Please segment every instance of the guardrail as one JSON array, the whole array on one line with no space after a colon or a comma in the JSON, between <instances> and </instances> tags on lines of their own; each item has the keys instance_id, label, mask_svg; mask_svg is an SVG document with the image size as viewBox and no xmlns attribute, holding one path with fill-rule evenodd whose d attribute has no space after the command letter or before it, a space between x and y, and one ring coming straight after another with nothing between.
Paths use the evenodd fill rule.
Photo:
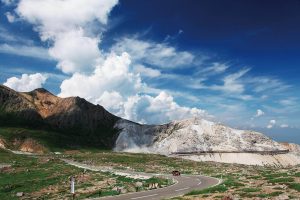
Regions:
<instances>
[{"instance_id":1,"label":"guardrail","mask_svg":"<svg viewBox=\"0 0 300 200\"><path fill-rule=\"evenodd\" d=\"M174 152L170 154L177 155L181 155L198 154L205 154L222 153L252 153L264 155L269 155L284 154L289 153L289 150L281 150L265 151L260 151L248 150L245 150L241 151L198 151L182 152Z\"/></svg>"}]
</instances>

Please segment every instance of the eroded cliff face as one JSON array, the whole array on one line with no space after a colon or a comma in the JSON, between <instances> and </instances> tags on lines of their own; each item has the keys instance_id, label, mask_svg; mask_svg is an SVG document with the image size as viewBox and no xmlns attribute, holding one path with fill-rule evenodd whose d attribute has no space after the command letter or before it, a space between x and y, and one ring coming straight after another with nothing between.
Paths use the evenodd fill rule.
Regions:
<instances>
[{"instance_id":1,"label":"eroded cliff face","mask_svg":"<svg viewBox=\"0 0 300 200\"><path fill-rule=\"evenodd\" d=\"M260 133L252 131L234 129L226 126L202 119L195 118L186 120L176 121L163 125L152 125L154 126L136 124L125 120L121 120L115 125L122 130L116 143L116 150L130 151L131 149L136 150L140 147L142 150L155 152L164 154L168 154L180 152L215 151L269 151L284 150L285 148L280 144Z\"/></svg>"},{"instance_id":2,"label":"eroded cliff face","mask_svg":"<svg viewBox=\"0 0 300 200\"><path fill-rule=\"evenodd\" d=\"M299 155L300 157L300 145L292 143L288 143L284 142L286 143L280 143L283 147L284 148L288 149L290 151L295 154Z\"/></svg>"},{"instance_id":3,"label":"eroded cliff face","mask_svg":"<svg viewBox=\"0 0 300 200\"><path fill-rule=\"evenodd\" d=\"M141 125L125 120L119 120L116 125L121 131L117 140L115 150L122 151L140 153L154 153L198 161L209 161L229 163L234 163L252 165L269 165L284 166L300 164L300 146L293 144L281 144L274 141L261 133L247 130L238 130L216 123L202 119L192 119L177 121L162 125Z\"/></svg>"}]
</instances>

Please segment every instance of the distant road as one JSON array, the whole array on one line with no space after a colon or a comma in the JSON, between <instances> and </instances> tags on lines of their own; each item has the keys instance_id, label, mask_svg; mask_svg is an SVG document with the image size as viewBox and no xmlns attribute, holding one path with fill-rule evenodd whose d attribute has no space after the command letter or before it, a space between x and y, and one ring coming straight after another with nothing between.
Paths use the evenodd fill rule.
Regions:
<instances>
[{"instance_id":1,"label":"distant road","mask_svg":"<svg viewBox=\"0 0 300 200\"><path fill-rule=\"evenodd\" d=\"M196 175L184 175L178 176L166 175L162 174L160 175L171 179L175 179L176 183L173 185L167 187L146 191L130 193L114 196L97 198L93 198L93 200L159 200L183 195L184 194L196 189L204 189L218 184L221 182L219 179L211 177ZM110 168L106 168L93 166L73 161L65 159L62 160L67 163L77 167L94 171L102 171L121 172L121 171L114 170ZM142 175L154 176L159 174L142 173L136 172L122 171L125 173L133 175L139 175L144 176Z\"/></svg>"}]
</instances>

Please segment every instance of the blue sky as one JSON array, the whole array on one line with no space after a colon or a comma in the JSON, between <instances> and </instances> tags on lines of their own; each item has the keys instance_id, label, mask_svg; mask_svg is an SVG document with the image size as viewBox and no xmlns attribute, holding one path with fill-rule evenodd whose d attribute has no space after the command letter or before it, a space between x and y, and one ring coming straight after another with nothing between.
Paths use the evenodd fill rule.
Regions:
<instances>
[{"instance_id":1,"label":"blue sky","mask_svg":"<svg viewBox=\"0 0 300 200\"><path fill-rule=\"evenodd\" d=\"M62 97L73 96L80 96L96 104L101 104L113 113L125 118L143 123L164 123L172 120L198 116L227 124L234 127L259 130L281 141L300 142L299 74L300 70L300 0L280 1L221 1L211 0L207 1L159 0L148 1L134 0L129 1L103 0L76 1L72 0L59 1L11 0L1 0L0 19L0 82L19 91L29 91L37 87L43 87Z\"/></svg>"}]
</instances>

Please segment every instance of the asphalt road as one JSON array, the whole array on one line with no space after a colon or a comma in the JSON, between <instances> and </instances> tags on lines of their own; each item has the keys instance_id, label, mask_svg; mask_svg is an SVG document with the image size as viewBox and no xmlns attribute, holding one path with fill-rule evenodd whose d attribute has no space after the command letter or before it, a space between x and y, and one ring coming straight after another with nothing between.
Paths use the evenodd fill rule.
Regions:
<instances>
[{"instance_id":1,"label":"asphalt road","mask_svg":"<svg viewBox=\"0 0 300 200\"><path fill-rule=\"evenodd\" d=\"M173 197L180 196L189 192L196 189L203 189L219 184L221 180L214 178L205 176L195 175L183 175L179 176L165 175L160 174L160 175L171 179L175 179L176 183L173 185L167 187L146 191L130 193L114 196L97 198L93 198L93 200L159 200ZM94 171L109 171L115 173L125 172L123 171L119 171L108 168L99 167L81 163L65 159L61 159L69 164L77 167ZM126 171L125 173L134 175L138 175L145 176L143 175L154 176L159 174L153 174L133 172Z\"/></svg>"},{"instance_id":2,"label":"asphalt road","mask_svg":"<svg viewBox=\"0 0 300 200\"><path fill-rule=\"evenodd\" d=\"M95 200L97 199L102 200L159 200L183 195L190 191L197 189L202 189L215 185L219 183L219 180L214 178L202 176L197 176L181 175L183 176L174 177L174 178L177 182L177 183L171 186L163 188L140 192L124 194L116 196L98 198L94 199Z\"/></svg>"}]
</instances>

